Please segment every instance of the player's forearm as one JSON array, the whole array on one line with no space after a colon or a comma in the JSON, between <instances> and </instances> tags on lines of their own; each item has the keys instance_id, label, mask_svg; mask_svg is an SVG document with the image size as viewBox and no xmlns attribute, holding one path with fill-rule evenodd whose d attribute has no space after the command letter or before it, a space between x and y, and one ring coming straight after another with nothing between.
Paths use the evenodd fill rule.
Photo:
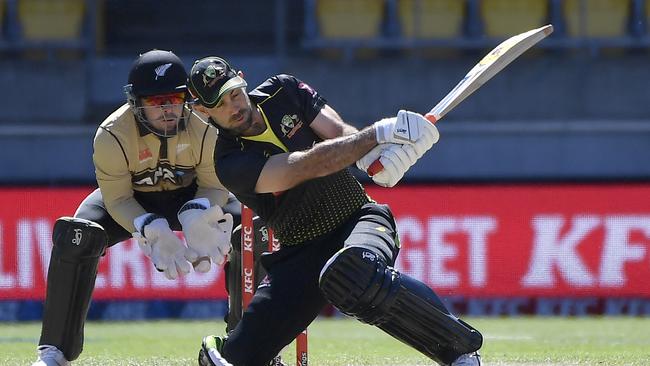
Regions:
<instances>
[{"instance_id":1,"label":"player's forearm","mask_svg":"<svg viewBox=\"0 0 650 366\"><path fill-rule=\"evenodd\" d=\"M354 134L358 132L358 130L354 127L350 125L346 124L345 124L342 129L341 136L345 136Z\"/></svg>"},{"instance_id":2,"label":"player's forearm","mask_svg":"<svg viewBox=\"0 0 650 366\"><path fill-rule=\"evenodd\" d=\"M228 191L224 189L220 189L208 187L203 187L199 186L195 195L195 198L207 198L210 202L212 206L216 205L222 207L225 205L228 199Z\"/></svg>"},{"instance_id":3,"label":"player's forearm","mask_svg":"<svg viewBox=\"0 0 650 366\"><path fill-rule=\"evenodd\" d=\"M256 193L281 192L296 186L308 180L329 175L339 171L353 164L377 145L375 129L370 127L356 133L323 141L314 145L310 150L273 155L268 159L259 176L255 189Z\"/></svg>"},{"instance_id":4,"label":"player's forearm","mask_svg":"<svg viewBox=\"0 0 650 366\"><path fill-rule=\"evenodd\" d=\"M110 176L98 170L97 173L97 181L106 210L115 221L126 230L131 233L135 231L133 224L133 219L145 213L145 209L137 202L133 195L132 184L130 180L130 176L119 176L121 177Z\"/></svg>"},{"instance_id":5,"label":"player's forearm","mask_svg":"<svg viewBox=\"0 0 650 366\"><path fill-rule=\"evenodd\" d=\"M344 169L354 163L374 147L377 143L374 128L367 128L356 133L320 142L307 151L303 152L292 153L289 157L289 163L293 166L298 174L302 175L305 180L328 175Z\"/></svg>"},{"instance_id":6,"label":"player's forearm","mask_svg":"<svg viewBox=\"0 0 650 366\"><path fill-rule=\"evenodd\" d=\"M105 205L108 212L115 221L126 230L131 233L137 231L133 224L133 219L148 212L132 197L124 197L119 199L111 199L107 201L105 199Z\"/></svg>"}]
</instances>

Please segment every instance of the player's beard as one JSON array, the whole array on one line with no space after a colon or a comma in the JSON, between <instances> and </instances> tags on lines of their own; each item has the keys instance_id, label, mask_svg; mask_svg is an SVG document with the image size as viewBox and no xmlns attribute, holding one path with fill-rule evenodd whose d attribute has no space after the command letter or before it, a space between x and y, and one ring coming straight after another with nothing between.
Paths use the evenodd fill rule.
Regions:
<instances>
[{"instance_id":1,"label":"player's beard","mask_svg":"<svg viewBox=\"0 0 650 366\"><path fill-rule=\"evenodd\" d=\"M167 113L163 113L161 117L156 120L156 124L154 126L155 129L164 134L167 135L171 134L172 135L176 134L180 117L171 111Z\"/></svg>"},{"instance_id":2,"label":"player's beard","mask_svg":"<svg viewBox=\"0 0 650 366\"><path fill-rule=\"evenodd\" d=\"M236 126L232 128L233 132L237 135L254 135L259 134L254 132L253 116L251 110L246 108L243 108L236 114L231 118L231 123ZM241 123L236 121L242 118Z\"/></svg>"}]
</instances>

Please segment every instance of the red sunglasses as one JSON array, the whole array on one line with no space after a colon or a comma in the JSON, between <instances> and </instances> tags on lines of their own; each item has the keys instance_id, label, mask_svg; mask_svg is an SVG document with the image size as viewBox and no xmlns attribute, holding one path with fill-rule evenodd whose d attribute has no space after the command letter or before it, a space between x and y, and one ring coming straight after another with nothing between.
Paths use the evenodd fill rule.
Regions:
<instances>
[{"instance_id":1,"label":"red sunglasses","mask_svg":"<svg viewBox=\"0 0 650 366\"><path fill-rule=\"evenodd\" d=\"M173 93L161 95L147 96L141 98L143 106L148 107L153 106L170 105L183 104L186 96L185 92L176 92L178 93Z\"/></svg>"}]
</instances>

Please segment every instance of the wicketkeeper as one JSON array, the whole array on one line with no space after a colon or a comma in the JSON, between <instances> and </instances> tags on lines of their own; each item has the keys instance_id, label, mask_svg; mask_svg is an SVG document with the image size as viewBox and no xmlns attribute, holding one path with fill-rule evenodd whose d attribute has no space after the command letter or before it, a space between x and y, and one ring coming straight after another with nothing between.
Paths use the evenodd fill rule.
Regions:
<instances>
[{"instance_id":1,"label":"wicketkeeper","mask_svg":"<svg viewBox=\"0 0 650 366\"><path fill-rule=\"evenodd\" d=\"M305 83L290 75L276 75L247 94L247 82L223 58L209 57L196 61L191 70L188 88L196 100L195 108L210 116L209 122L219 128L215 157L220 181L272 228L282 247L278 252L262 256L261 260L269 278L258 289L240 321L228 337L205 336L199 355L199 364L206 366L267 366L276 354L312 322L327 303L331 303L343 312L363 322L374 325L443 365L480 365L480 357L476 351L482 346L482 336L478 331L449 312L435 292L421 282L395 270L393 266L399 250L399 241L393 216L388 206L373 202L347 168L354 163L364 171L378 157L385 168L372 179L382 186L394 186L405 173L440 138L437 129L422 116L414 112L400 111L395 117L382 120L361 131L344 122L317 92Z\"/></svg>"},{"instance_id":2,"label":"wicketkeeper","mask_svg":"<svg viewBox=\"0 0 650 366\"><path fill-rule=\"evenodd\" d=\"M191 271L193 263L195 271L206 272L214 265L221 265L231 248L230 239L234 218L229 211L238 215L240 204L226 190L216 177L213 156L217 130L200 119L188 106L187 73L180 59L170 51L152 50L139 56L132 65L125 90L128 101L102 122L95 135L93 159L99 188L86 197L72 217L60 217L53 227L53 247L49 267L42 330L35 366L65 366L80 355L83 345L84 325L97 273L98 261L108 247L132 237L136 238L140 247L156 268L172 281ZM187 246L172 232L183 230Z\"/></svg>"}]
</instances>

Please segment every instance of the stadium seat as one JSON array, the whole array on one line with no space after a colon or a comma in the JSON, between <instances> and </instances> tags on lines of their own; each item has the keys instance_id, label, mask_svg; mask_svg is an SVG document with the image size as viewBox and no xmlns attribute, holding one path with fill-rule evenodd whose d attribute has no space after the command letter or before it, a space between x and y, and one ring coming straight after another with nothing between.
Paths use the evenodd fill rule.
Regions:
<instances>
[{"instance_id":1,"label":"stadium seat","mask_svg":"<svg viewBox=\"0 0 650 366\"><path fill-rule=\"evenodd\" d=\"M0 42L2 41L5 36L4 32L3 31L5 23L4 19L5 15L5 9L6 5L4 0L2 1L0 1Z\"/></svg>"},{"instance_id":2,"label":"stadium seat","mask_svg":"<svg viewBox=\"0 0 650 366\"><path fill-rule=\"evenodd\" d=\"M581 7L582 0L564 0L564 15L566 20L568 35L574 37L583 36L593 38L616 37L625 36L627 29L627 22L631 7L630 0L590 0L584 1L584 8L585 12L584 25L582 24Z\"/></svg>"},{"instance_id":3,"label":"stadium seat","mask_svg":"<svg viewBox=\"0 0 650 366\"><path fill-rule=\"evenodd\" d=\"M57 41L76 40L81 38L85 7L85 0L18 0L18 18L22 31L22 38L27 41Z\"/></svg>"},{"instance_id":4,"label":"stadium seat","mask_svg":"<svg viewBox=\"0 0 650 366\"><path fill-rule=\"evenodd\" d=\"M641 17L645 16L645 24L650 24L650 1L646 1L644 8L645 8L645 13L639 16L641 16ZM650 29L649 29L647 31L650 35Z\"/></svg>"},{"instance_id":5,"label":"stadium seat","mask_svg":"<svg viewBox=\"0 0 650 366\"><path fill-rule=\"evenodd\" d=\"M380 28L384 13L384 0L318 0L316 9L318 22L320 27L320 33L321 37L333 39L359 39L376 37L380 35Z\"/></svg>"},{"instance_id":6,"label":"stadium seat","mask_svg":"<svg viewBox=\"0 0 650 366\"><path fill-rule=\"evenodd\" d=\"M501 38L508 37L512 35L544 25L548 19L548 0L482 0L480 3L480 11L484 24L484 34L490 37Z\"/></svg>"},{"instance_id":7,"label":"stadium seat","mask_svg":"<svg viewBox=\"0 0 650 366\"><path fill-rule=\"evenodd\" d=\"M465 10L465 1L451 0L399 0L398 9L398 15L401 26L402 36L408 38L452 38L462 35L462 27Z\"/></svg>"}]
</instances>

